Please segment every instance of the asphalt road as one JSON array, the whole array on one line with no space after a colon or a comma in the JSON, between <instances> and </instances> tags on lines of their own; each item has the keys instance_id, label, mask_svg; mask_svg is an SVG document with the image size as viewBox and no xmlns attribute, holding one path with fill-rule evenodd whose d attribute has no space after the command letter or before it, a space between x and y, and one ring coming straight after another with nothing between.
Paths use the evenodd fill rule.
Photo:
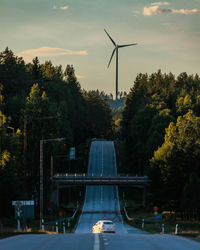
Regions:
<instances>
[{"instance_id":1,"label":"asphalt road","mask_svg":"<svg viewBox=\"0 0 200 250\"><path fill-rule=\"evenodd\" d=\"M194 241L189 240L181 237L168 235L134 234L68 234L62 234L46 235L36 234L34 235L23 235L11 237L4 239L0 240L0 249L3 250L56 250L200 250L200 244Z\"/></svg>"},{"instance_id":2,"label":"asphalt road","mask_svg":"<svg viewBox=\"0 0 200 250\"><path fill-rule=\"evenodd\" d=\"M74 233L92 233L92 227L98 220L102 220L106 219L111 220L116 224L116 233L118 234L127 233L127 231L138 231L138 233L143 233L143 231L136 229L124 224L120 212L119 200L118 195L118 188L115 186L87 186L86 191L85 200L82 213L80 217L78 225ZM88 173L90 175L98 176L101 175L106 176L110 175L113 176L117 175L116 162L115 152L113 142L109 141L94 141L91 146Z\"/></svg>"},{"instance_id":3,"label":"asphalt road","mask_svg":"<svg viewBox=\"0 0 200 250\"><path fill-rule=\"evenodd\" d=\"M66 249L69 250L93 250L94 248L94 236L91 234L87 235L81 234L80 235L74 234L33 234L31 235L22 235L11 237L4 239L0 240L0 250L62 250Z\"/></svg>"},{"instance_id":4,"label":"asphalt road","mask_svg":"<svg viewBox=\"0 0 200 250\"><path fill-rule=\"evenodd\" d=\"M71 250L200 250L200 243L185 238L164 234L149 234L137 229L124 224L119 209L118 188L111 186L88 186L86 189L85 201L82 214L80 217L75 233L71 234L29 235L21 235L0 240L0 250L11 250L15 249L26 250L34 250L38 249L45 250L51 250L55 249L62 250L66 249ZM104 141L94 141L91 146L89 165L89 174L98 175L117 175L114 148L112 142ZM117 226L116 229L117 230L116 234L91 234L92 225L102 219L106 219L113 220Z\"/></svg>"}]
</instances>

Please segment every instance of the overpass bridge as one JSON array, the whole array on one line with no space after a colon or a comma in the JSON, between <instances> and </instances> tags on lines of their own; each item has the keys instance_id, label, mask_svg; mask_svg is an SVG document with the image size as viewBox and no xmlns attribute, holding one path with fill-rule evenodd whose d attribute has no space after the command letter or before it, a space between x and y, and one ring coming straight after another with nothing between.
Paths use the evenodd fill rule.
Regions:
<instances>
[{"instance_id":1,"label":"overpass bridge","mask_svg":"<svg viewBox=\"0 0 200 250\"><path fill-rule=\"evenodd\" d=\"M74 174L62 173L58 173L51 177L51 179L55 181L57 185L57 188L54 194L57 206L59 206L59 189L75 186L130 186L143 189L143 206L145 206L146 202L147 187L149 180L147 176L141 176L119 175L109 175L105 176L101 175L99 176L87 174Z\"/></svg>"},{"instance_id":2,"label":"overpass bridge","mask_svg":"<svg viewBox=\"0 0 200 250\"><path fill-rule=\"evenodd\" d=\"M101 176L103 175L97 176L85 174L69 174L59 173L55 175L52 178L57 184L63 186L63 185L68 186L68 185L77 186L98 185L110 185L131 186L144 187L149 181L147 176L131 176L127 175L107 176Z\"/></svg>"}]
</instances>

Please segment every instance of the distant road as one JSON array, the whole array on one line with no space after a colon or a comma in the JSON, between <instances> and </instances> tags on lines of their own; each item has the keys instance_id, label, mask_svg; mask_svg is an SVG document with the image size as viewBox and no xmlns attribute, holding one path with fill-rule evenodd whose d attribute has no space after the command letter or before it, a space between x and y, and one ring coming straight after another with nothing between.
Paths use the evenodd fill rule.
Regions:
<instances>
[{"instance_id":1,"label":"distant road","mask_svg":"<svg viewBox=\"0 0 200 250\"><path fill-rule=\"evenodd\" d=\"M180 237L164 234L149 234L145 232L127 225L123 223L119 208L118 189L113 186L88 186L86 189L86 193L84 207L74 234L34 235L22 235L0 240L0 250L34 250L38 249L43 250L200 250L200 243ZM116 175L117 173L116 169L115 154L113 142L107 141L93 141L91 147L89 165L89 174L100 175ZM117 234L92 234L91 231L93 224L100 219L109 219L114 221L117 226Z\"/></svg>"},{"instance_id":2,"label":"distant road","mask_svg":"<svg viewBox=\"0 0 200 250\"><path fill-rule=\"evenodd\" d=\"M133 230L134 232L143 233L143 231L136 229L134 229L128 225L124 225L120 211L118 192L118 188L115 186L87 186L86 191L85 200L82 213L77 227L75 233L92 233L92 226L99 220L107 219L113 221L116 225L116 233L127 233L127 230ZM115 151L114 146L112 141L94 141L91 145L89 163L88 174L96 176L109 176L107 175L116 176L117 174L116 162Z\"/></svg>"}]
</instances>

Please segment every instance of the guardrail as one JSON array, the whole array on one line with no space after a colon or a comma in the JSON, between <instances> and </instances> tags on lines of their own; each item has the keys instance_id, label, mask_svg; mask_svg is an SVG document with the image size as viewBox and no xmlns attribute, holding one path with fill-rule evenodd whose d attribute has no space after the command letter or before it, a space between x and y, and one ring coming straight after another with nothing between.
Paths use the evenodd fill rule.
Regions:
<instances>
[{"instance_id":1,"label":"guardrail","mask_svg":"<svg viewBox=\"0 0 200 250\"><path fill-rule=\"evenodd\" d=\"M166 224L164 224L162 220L155 219L155 220L144 219L143 217L143 219L139 218L133 218L129 217L125 206L124 205L123 210L127 220L130 221L141 222L141 226L143 230L145 226L145 222L147 224L161 224L157 226L156 227L158 232L156 233L160 232L160 234L162 234L166 233ZM170 234L173 233L176 235L179 233L179 224L176 223L175 226L174 230L170 231ZM169 229L167 230L169 234Z\"/></svg>"},{"instance_id":2,"label":"guardrail","mask_svg":"<svg viewBox=\"0 0 200 250\"><path fill-rule=\"evenodd\" d=\"M59 226L62 225L62 232L65 233L66 231L66 227L65 229L66 223L64 222L67 222L67 228L70 228L70 224L71 222L75 217L78 211L78 207L77 207L74 213L71 217L59 218L59 219L47 222L44 222L44 220L42 220L42 231L45 231L45 225L48 226L46 225L52 226L51 230L56 232L57 234L59 231Z\"/></svg>"},{"instance_id":3,"label":"guardrail","mask_svg":"<svg viewBox=\"0 0 200 250\"><path fill-rule=\"evenodd\" d=\"M144 219L140 218L133 218L129 217L127 212L126 207L123 207L124 212L127 220L130 221L140 222L145 223L162 223L162 221L160 220L152 220L146 219L142 218Z\"/></svg>"}]
</instances>

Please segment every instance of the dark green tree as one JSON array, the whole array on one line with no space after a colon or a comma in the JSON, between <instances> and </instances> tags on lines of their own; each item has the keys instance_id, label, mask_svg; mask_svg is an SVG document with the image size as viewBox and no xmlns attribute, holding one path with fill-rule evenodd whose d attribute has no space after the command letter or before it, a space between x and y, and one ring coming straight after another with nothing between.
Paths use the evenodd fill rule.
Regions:
<instances>
[{"instance_id":1,"label":"dark green tree","mask_svg":"<svg viewBox=\"0 0 200 250\"><path fill-rule=\"evenodd\" d=\"M84 93L84 98L86 102L87 116L87 133L91 139L95 137L100 138L110 138L112 135L112 126L113 124L111 111L106 101L102 99L101 98L98 94L92 91L90 93L90 91Z\"/></svg>"}]
</instances>

